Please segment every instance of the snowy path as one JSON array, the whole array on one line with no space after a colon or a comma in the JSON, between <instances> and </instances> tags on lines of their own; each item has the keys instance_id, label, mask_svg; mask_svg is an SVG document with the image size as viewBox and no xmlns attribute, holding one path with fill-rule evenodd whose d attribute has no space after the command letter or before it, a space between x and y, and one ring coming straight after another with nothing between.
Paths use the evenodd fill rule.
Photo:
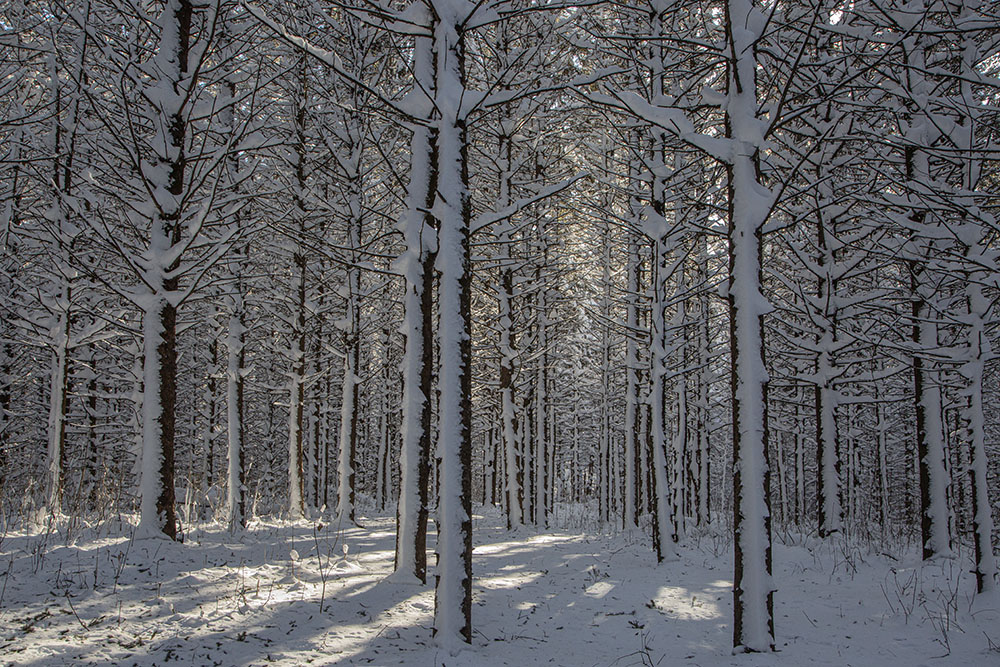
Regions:
<instances>
[{"instance_id":1,"label":"snowy path","mask_svg":"<svg viewBox=\"0 0 1000 667\"><path fill-rule=\"evenodd\" d=\"M589 536L564 531L513 536L499 529L500 519L476 517L474 648L454 657L436 651L430 638L434 588L391 584L382 580L392 567L394 521L386 518L364 518L365 529L313 531L312 524L257 524L242 543L228 543L226 533L206 530L182 545L153 541L100 540L64 546L52 535L42 550L43 536L6 536L0 548L0 664L31 665L91 664L156 665L350 665L722 665L1000 665L1000 652L989 650L986 636L1000 643L999 599L970 611L971 576L959 576L959 563L906 568L884 557L778 546L775 553L778 654L731 656L731 559L727 546L708 537L681 550L681 560L657 567L643 536ZM321 577L316 545L324 557Z\"/></svg>"}]
</instances>

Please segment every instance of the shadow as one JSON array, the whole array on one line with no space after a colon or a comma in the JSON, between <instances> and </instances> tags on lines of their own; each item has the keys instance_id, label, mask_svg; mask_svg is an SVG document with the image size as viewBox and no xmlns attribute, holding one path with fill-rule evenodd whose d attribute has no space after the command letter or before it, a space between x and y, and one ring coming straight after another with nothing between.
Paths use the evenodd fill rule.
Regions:
<instances>
[{"instance_id":1,"label":"shadow","mask_svg":"<svg viewBox=\"0 0 1000 667\"><path fill-rule=\"evenodd\" d=\"M3 594L0 607L0 655L4 664L43 666L73 662L130 665L306 665L547 665L600 666L695 664L699 665L842 664L917 664L934 646L924 627L887 615L872 590L872 579L833 580L845 568L804 549L781 547L775 611L781 654L733 658L731 654L731 555L715 555L694 545L681 546L679 560L658 565L648 545L637 539L563 531L507 533L499 516L476 517L473 595L474 644L456 657L441 651L433 644L433 531L428 532L429 583L422 586L389 581L394 549L394 518L365 517L365 528L316 530L309 522L260 522L239 539L206 525L189 544L107 538L50 547L42 556L35 536L7 537L0 560ZM845 599L857 606L844 615Z\"/></svg>"},{"instance_id":2,"label":"shadow","mask_svg":"<svg viewBox=\"0 0 1000 667\"><path fill-rule=\"evenodd\" d=\"M530 664L539 642L555 642L556 655L584 657L589 641L608 643L607 638L581 639L580 629L623 631L640 610L626 609L633 579L606 575L608 540L557 532L539 535L525 531L513 538L490 518L477 517L474 594L475 651L457 663L432 644L434 532L428 534L430 581L424 586L395 583L385 578L391 573L395 526L392 517L369 517L365 527L316 531L313 523L261 522L237 538L220 528L202 526L185 546L163 540L103 539L49 547L39 568L37 537L7 538L3 559L10 559L6 598L0 612L5 627L0 648L14 664L43 665L77 660L141 665L170 663L250 665L286 661L290 664L463 664L486 663ZM653 556L632 563L648 575Z\"/></svg>"}]
</instances>

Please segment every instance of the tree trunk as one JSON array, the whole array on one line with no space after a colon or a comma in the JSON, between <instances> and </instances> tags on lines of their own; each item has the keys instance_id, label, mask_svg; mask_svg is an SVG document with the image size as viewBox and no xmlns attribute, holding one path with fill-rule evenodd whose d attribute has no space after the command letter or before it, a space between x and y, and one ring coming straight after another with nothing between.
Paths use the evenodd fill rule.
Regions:
<instances>
[{"instance_id":1,"label":"tree trunk","mask_svg":"<svg viewBox=\"0 0 1000 667\"><path fill-rule=\"evenodd\" d=\"M837 338L837 319L835 265L835 256L827 237L823 207L818 205L816 213L818 258L817 303L819 312L816 319L821 329L817 337L816 385L814 390L817 454L817 496L818 532L820 537L827 537L842 530L843 509L842 505L840 440L836 413L839 399L834 383L837 372L836 354ZM817 181L823 190L830 188L817 167ZM827 200L832 199L832 193L827 193Z\"/></svg>"},{"instance_id":2,"label":"tree trunk","mask_svg":"<svg viewBox=\"0 0 1000 667\"><path fill-rule=\"evenodd\" d=\"M916 438L919 478L921 523L922 553L925 560L951 554L951 538L949 532L947 493L948 484L942 414L942 396L936 363L924 357L925 351L934 351L938 345L938 328L926 299L922 294L921 279L924 269L918 261L910 261L912 300L912 341L915 347L913 362L914 395L916 403Z\"/></svg>"},{"instance_id":3,"label":"tree trunk","mask_svg":"<svg viewBox=\"0 0 1000 667\"><path fill-rule=\"evenodd\" d=\"M549 446L547 413L548 407L548 371L547 334L548 330L546 293L541 264L536 270L537 343L539 350L535 382L534 429L535 453L535 488L534 492L535 524L546 528L548 522L548 499L547 495ZM547 267L548 251L543 218L539 217L538 224L538 231L543 248L542 253L542 265Z\"/></svg>"},{"instance_id":4,"label":"tree trunk","mask_svg":"<svg viewBox=\"0 0 1000 667\"><path fill-rule=\"evenodd\" d=\"M404 279L403 321L404 351L402 366L402 416L400 458L400 488L397 509L397 531L394 579L426 582L426 546L432 417L431 397L433 370L433 320L434 266L436 253L435 222L430 212L437 188L437 133L433 125L413 127L410 149L411 159L407 211L402 230L406 247L401 267ZM416 36L414 40L414 65L415 91L432 96L436 86L431 38ZM423 101L429 116L432 101L426 97Z\"/></svg>"},{"instance_id":5,"label":"tree trunk","mask_svg":"<svg viewBox=\"0 0 1000 667\"><path fill-rule=\"evenodd\" d=\"M228 362L227 367L227 429L228 437L227 460L227 507L230 532L243 531L246 527L245 485L244 416L244 404L245 332L242 275L242 268L236 269L234 292L231 298L227 345ZM241 267L240 251L236 251L236 263Z\"/></svg>"},{"instance_id":6,"label":"tree trunk","mask_svg":"<svg viewBox=\"0 0 1000 667\"><path fill-rule=\"evenodd\" d=\"M68 406L69 386L70 308L72 294L68 279L64 277L60 298L57 306L58 310L57 324L52 334L53 358L50 385L48 435L49 444L48 453L46 507L49 514L54 516L62 512L64 487L66 416Z\"/></svg>"},{"instance_id":7,"label":"tree trunk","mask_svg":"<svg viewBox=\"0 0 1000 667\"><path fill-rule=\"evenodd\" d=\"M992 545L993 525L992 509L990 505L987 474L989 462L985 445L985 420L982 389L985 361L990 347L986 334L985 317L989 305L978 284L968 281L966 288L966 299L970 325L967 334L968 358L961 371L968 381L966 401L962 411L962 416L968 437L970 453L969 478L971 487L976 579L978 594L994 590L996 586L997 564Z\"/></svg>"},{"instance_id":8,"label":"tree trunk","mask_svg":"<svg viewBox=\"0 0 1000 667\"><path fill-rule=\"evenodd\" d=\"M340 447L340 455L338 461L338 501L335 522L342 527L356 525L355 508L355 461L358 426L358 364L360 360L360 340L356 334L349 334L347 342L342 385L341 424L339 443ZM349 310L353 311L353 306L349 306Z\"/></svg>"},{"instance_id":9,"label":"tree trunk","mask_svg":"<svg viewBox=\"0 0 1000 667\"><path fill-rule=\"evenodd\" d=\"M611 519L612 478L610 465L611 457L611 417L610 394L612 377L610 359L611 337L610 327L611 307L611 243L610 222L603 221L602 283L604 290L601 305L601 404L600 441L598 455L598 487L600 520L605 523L609 523ZM605 145L605 152L610 149Z\"/></svg>"},{"instance_id":10,"label":"tree trunk","mask_svg":"<svg viewBox=\"0 0 1000 667\"><path fill-rule=\"evenodd\" d=\"M438 338L440 348L439 393L439 436L437 445L440 467L438 510L439 528L437 548L438 562L434 621L435 637L440 646L453 650L472 641L471 410L471 285L470 228L471 206L468 189L466 122L461 110L464 87L464 18L450 3L435 3L434 51L437 68L436 106L440 113L437 160L438 196L434 206L439 224L439 246L436 267L439 273Z\"/></svg>"},{"instance_id":11,"label":"tree trunk","mask_svg":"<svg viewBox=\"0 0 1000 667\"><path fill-rule=\"evenodd\" d=\"M635 234L630 232L628 241L626 303L626 340L625 363L626 382L625 393L624 438L624 524L626 528L638 527L638 515L636 505L637 473L635 463L639 437L638 408L639 403L638 352L636 340L638 333L638 300L640 296L640 271L639 244ZM634 216L639 216L639 204L633 201L632 207Z\"/></svg>"},{"instance_id":12,"label":"tree trunk","mask_svg":"<svg viewBox=\"0 0 1000 667\"><path fill-rule=\"evenodd\" d=\"M179 287L179 280L174 273L179 267L180 257L176 255L168 265L160 264L181 242L182 226L180 202L185 189L185 141L187 128L184 108L188 101L183 86L194 86L196 82L187 80L193 6L189 0L170 0L164 8L159 51L156 57L162 81L172 92L164 96L154 114L167 130L168 139L153 168L166 176L168 197L154 203L158 212L151 222L147 282L150 290L143 307L143 337L144 341L143 446L141 470L141 512L139 533L145 535L163 534L172 539L177 538L174 480L174 450L177 364L176 341L176 324L177 310L172 300Z\"/></svg>"},{"instance_id":13,"label":"tree trunk","mask_svg":"<svg viewBox=\"0 0 1000 667\"><path fill-rule=\"evenodd\" d=\"M229 312L227 346L227 497L226 501L229 529L232 533L246 529L245 453L244 444L245 335L244 267L249 248L245 244L232 250L233 256L229 267L233 283L228 300ZM236 140L236 114L235 110L238 78L233 71L234 46L232 42L232 16L223 19L220 36L220 49L229 59L224 63L225 75L223 83L223 110L220 117L225 138L230 141ZM229 184L239 192L238 184L240 163L237 154L232 153L226 163ZM243 222L238 211L232 223L237 230Z\"/></svg>"},{"instance_id":14,"label":"tree trunk","mask_svg":"<svg viewBox=\"0 0 1000 667\"><path fill-rule=\"evenodd\" d=\"M306 190L306 142L305 129L306 109L308 98L306 56L301 54L298 66L298 89L294 104L295 162L294 168L297 188L294 194L296 214L299 218L299 233L298 246L293 254L293 289L295 293L290 338L291 375L289 382L289 394L288 503L289 515L293 520L305 515L303 470L306 334L305 327L307 303L306 299L307 261L303 238L306 233L306 204L304 199Z\"/></svg>"},{"instance_id":15,"label":"tree trunk","mask_svg":"<svg viewBox=\"0 0 1000 667\"><path fill-rule=\"evenodd\" d=\"M668 467L668 447L665 391L664 387L668 358L665 307L666 286L664 277L665 263L664 254L666 250L663 239L656 239L653 249L654 269L652 273L653 293L651 317L652 344L651 348L650 395L651 421L650 425L653 473L654 516L653 537L658 562L676 559L674 509Z\"/></svg>"},{"instance_id":16,"label":"tree trunk","mask_svg":"<svg viewBox=\"0 0 1000 667\"><path fill-rule=\"evenodd\" d=\"M773 602L771 564L770 470L768 464L767 373L764 361L763 318L767 303L761 291L762 258L761 233L771 202L759 170L759 147L751 129L758 123L756 39L751 27L765 23L751 0L728 0L726 8L726 30L730 58L728 64L728 99L726 109L726 136L732 140L734 149L731 162L727 163L730 345L734 480L734 651L769 651L774 649Z\"/></svg>"}]
</instances>

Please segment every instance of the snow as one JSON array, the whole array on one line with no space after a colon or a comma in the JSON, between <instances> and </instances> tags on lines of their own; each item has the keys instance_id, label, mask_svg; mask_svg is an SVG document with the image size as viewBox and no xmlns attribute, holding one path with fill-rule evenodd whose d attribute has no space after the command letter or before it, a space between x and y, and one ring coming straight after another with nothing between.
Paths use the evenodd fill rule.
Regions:
<instances>
[{"instance_id":1,"label":"snow","mask_svg":"<svg viewBox=\"0 0 1000 667\"><path fill-rule=\"evenodd\" d=\"M576 179L533 191L532 197L513 200L511 189L529 189L507 156L499 156L500 198L489 207L490 156L480 129L467 140L467 125L478 120L471 113L522 93L510 87L521 71L496 80L497 96L469 89L464 81L463 36L482 22L497 20L499 5L478 5L468 0L427 0L401 12L392 29L415 36L412 49L414 88L395 109L406 111L412 125L410 184L402 228L406 252L395 266L406 279L402 331L405 334L396 577L392 576L395 533L391 517L371 516L354 526L354 440L368 434L354 428L373 415L363 403L375 395L368 389L360 400L357 386L370 378L368 361L359 364L358 338L365 329L359 326L361 270L378 270L395 243L379 244L363 264L353 251L360 250L360 231L351 231L346 247L352 251L349 281L334 292L348 300L347 314L339 325L348 339L340 417L337 517L322 527L303 517L303 476L314 479L315 456L302 468L306 314L323 311L307 299L305 241L299 243L291 278L282 271L278 286L299 293L289 352L288 493L290 522L258 521L244 533L220 524L184 523L186 543L138 538L160 536L164 504L173 512L173 502L158 502L162 491L172 496L175 308L196 290L200 280L225 283L207 270L232 247L237 231L227 233L214 251L202 230L225 219L210 219L211 204L192 200L213 168L196 147L217 131L186 123L209 113L192 92L197 78L209 72L194 66L188 76L184 60L198 61L211 40L203 35L189 59L177 7L186 3L167 0L161 34L150 37L149 57L135 65L143 104L133 107L156 136L144 138L133 157L137 166L117 184L148 194L145 202L121 201L128 210L112 227L148 216L149 227L126 235L134 239L116 248L145 286L111 287L113 291L137 289L133 304L141 312L143 347L136 349L136 385L142 388L141 424L134 425L141 446L139 517L128 517L128 522L89 527L82 510L71 519L60 516L56 494L62 469L62 431L67 420L68 293L57 304L60 319L47 342L55 349L50 395L48 508L56 515L43 534L30 527L25 535L4 524L0 531L0 664L61 664L70 661L158 664L175 660L195 664L252 664L270 661L289 664L924 664L937 656L975 665L1000 662L1000 600L994 591L973 598L969 546L960 539L951 544L949 492L964 493L961 475L969 473L977 546L987 551L976 556L975 566L984 588L993 588L997 562L990 543L994 533L988 485L991 471L989 456L994 445L982 399L986 363L994 360L988 341L993 315L994 249L973 249L992 240L982 235L987 215L978 208L982 160L974 111L965 117L941 102L954 96L956 85L943 85L933 30L908 31L904 36L897 28L917 27L930 0L914 0L886 11L901 14L885 41L871 42L886 53L909 53L900 60L884 59L885 67L905 66L907 76L916 79L886 84L883 99L903 101L897 108L902 136L890 126L881 138L878 132L843 138L904 151L904 180L890 159L868 194L887 186L886 237L902 235L915 241L889 250L898 250L890 262L931 259L915 277L912 292L887 303L894 309L910 297L920 303L915 345L892 345L897 353L911 350L926 366L917 367L918 437L923 448L918 466L926 497L924 545L856 544L851 532L858 527L856 488L866 482L857 474L863 453L875 445L851 429L854 400L865 401L867 388L858 396L838 393L840 371L862 365L865 360L840 352L850 334L837 332L837 310L892 296L892 285L863 295L838 295L832 288L822 309L805 299L824 322L817 340L817 371L811 381L817 386L816 413L800 414L803 395L796 389L794 422L771 433L794 436L796 513L802 514L806 489L819 477L821 533L839 533L823 541L790 533L785 525L772 535L768 475L768 359L775 358L775 378L800 380L805 374L781 369L783 346L765 347L763 317L773 310L765 295L775 295L774 304L781 306L782 290L761 284L762 261L766 257L770 274L791 283L763 238L770 226L789 235L800 233L783 220L790 208L772 216L786 185L797 188L792 176L781 176L784 149L768 129L812 122L798 111L780 114L783 103L770 98L783 73L769 71L771 55L758 63L754 48L768 26L761 9L769 6L752 0L726 0L724 18L717 6L702 39L679 23L664 31L663 17L656 16L652 35L638 36L654 52L671 42L689 42L705 52L693 58L719 72L709 82L717 86L725 70L726 93L704 87L701 96L710 110L687 106L696 101L698 84L676 99L663 93L664 58L634 61L649 70L650 95L614 90L615 81L646 85L646 76L588 79L607 94L585 94L610 110L648 121L650 133L629 148L645 152L651 138L658 164L642 172L630 168L623 180L651 186L653 202L663 205L666 188L678 188L674 194L687 196L678 165L669 169L665 157L677 141L728 168L728 222L724 240L720 172L703 172L713 180L708 195L692 180L691 192L711 211L689 228L679 207L672 224L652 206L636 225L652 237L649 272L660 271L668 256L687 254L679 244L667 253L660 245L675 242L665 237L675 224L706 244L700 277L688 285L683 277L668 309L669 272L655 276L649 306L651 402L655 409L647 420L636 366L648 357L637 349L636 338L620 344L621 328L612 326L626 308L626 330L643 328L646 315L638 316L639 285L637 247L628 249L630 275L623 293L611 275L618 272L622 249L616 247L613 264L611 231L605 231L601 285L596 266L583 267L579 275L605 291L598 305L598 288L585 303L573 304L602 331L600 344L600 431L593 434L591 451L600 445L596 466L603 526L625 519L628 530L622 534L578 533L561 529L539 534L522 525L545 524L546 469L555 474L559 462L544 455L556 442L555 398L565 398L561 386L547 389L545 372L550 344L557 351L564 344L558 289L532 278L508 248L516 242L511 218L548 195L569 187ZM489 352L471 337L495 334L501 376L498 414L508 475L506 479L507 515L487 508L470 516L470 405L492 389L492 366L472 365L472 349L478 362L495 363ZM436 376L439 468L437 576L426 582L422 565L423 543L416 548L410 539L426 516L426 490L416 488L424 473L431 393L421 385L422 352L435 350L420 314L437 312L440 371ZM695 391L683 374L663 385L673 365L687 366L686 298L711 293L715 278L708 278L709 242L715 271L722 271L722 249L728 248L729 282L718 289L729 304L732 422L724 418L723 377L714 377L712 368L721 368L709 346L728 337L714 333L725 319L720 305L709 305L709 297L698 316L706 328L698 333L698 360L704 367ZM687 520L670 499L684 497L689 410L699 421L698 507L707 522L709 432L719 433L716 477L726 483L711 487L718 496L716 526L699 526L688 535L675 524ZM236 510L236 490L243 491L235 463L244 439L238 381L247 369L241 355L246 333L243 316L251 313L233 305L227 363L228 508ZM652 434L658 535L665 541L657 564L644 531L651 517L640 515L633 489L646 470L636 468L634 428L640 421ZM879 398L876 373L883 377L902 372L876 357L870 386L875 388L881 525L885 526L891 508L886 429L907 425L905 416L892 422L882 412L899 388L890 387L890 396ZM476 244L487 261L497 260L502 278L497 290L497 329L490 329L489 306L470 304L470 232L483 231L489 239ZM789 248L800 255L802 276L812 273L832 284L844 276L860 276L865 267L848 262L836 265L834 253L869 244L866 234L857 233L855 242L841 236L817 260L809 249ZM337 75L371 95L372 101L383 101L346 71L338 56L261 19L280 35L328 64L331 77ZM293 210L279 217L298 221L300 234L305 234L304 138L290 166L298 168ZM362 146L370 137L350 136L353 153L333 156L332 166L359 175L369 166L382 173L381 163L362 161ZM208 425L199 422L199 410L191 410L191 445L200 430L210 445L221 424L215 424L215 359L210 370ZM982 60L970 36L962 66L961 96L967 109L979 101L971 96L976 67ZM597 395L581 398L579 386L574 391L574 462L579 466L581 453L579 415L596 412ZM524 399L525 418L518 420L515 382L536 371L535 418ZM606 229L621 221L623 206L613 193L596 207ZM905 458L893 464L894 501L906 493L913 465ZM186 383L184 408L197 407L204 375L182 368ZM949 144L949 160L968 162L968 175L959 189L949 175L938 145ZM570 237L585 224L574 216L583 195L555 212ZM493 74L474 39L470 86ZM518 122L527 118L526 97L514 116L499 123L509 150ZM565 358L597 370L597 340ZM844 192L844 205L816 206L829 215L853 215L858 203ZM816 138L845 135L835 119L815 123ZM268 448L273 430L261 434L255 423L246 425L255 449ZM476 417L477 434L488 432L493 444L492 406ZM189 477L205 461L197 447L184 451ZM431 253L441 274L437 309L425 306L434 292ZM838 402L843 399L845 456L837 452ZM834 157L822 165L852 171L855 156ZM38 205L39 218L59 223L62 208ZM614 395L622 368L619 346L625 349L625 401ZM391 456L386 436L379 442L379 480L386 482L383 458ZM826 199L841 197L832 180L815 178ZM785 473L778 468L783 520L788 520ZM191 308L189 318L213 310L220 295L206 290L207 311ZM669 346L665 313L673 307L676 342ZM217 121L227 134L234 132L232 106ZM629 151L605 148L605 170ZM729 44L712 45L712 34L725 22ZM362 216L360 190L346 207L351 216ZM816 423L816 441L809 446L799 426ZM813 444L821 451L815 469L802 461ZM651 0L650 9L665 12L684 3ZM121 388L101 387L100 399L111 405ZM373 323L392 322L396 306L377 312ZM780 52L785 38L768 36L761 46ZM475 594L471 635L467 623L468 586ZM171 120L184 121L184 136L167 136ZM392 203L373 212L390 220L400 212ZM468 172L472 171L476 211L484 211L473 221ZM731 655L735 615L735 648L763 652L761 655ZM24 386L39 386L38 404L45 401L45 388L33 375ZM375 191L394 203L389 178ZM262 330L271 318L266 298L261 299ZM792 98L800 70L786 72ZM120 511L135 489L124 484L122 502L113 504ZM389 80L405 79L405 67L385 72ZM517 468L537 470L535 480L518 478ZM31 462L42 457L46 446L39 437ZM848 490L845 521L837 489ZM552 286L561 280L558 263L542 265L553 269ZM391 137L382 155L400 156ZM200 81L206 92L220 86L220 79ZM440 227L440 239L424 218L434 215ZM906 428L900 428L898 452L909 442ZM188 146L191 185L182 176ZM778 37L785 29L779 14L771 28ZM149 237L146 252L133 252L131 246ZM127 366L131 342L124 342L119 353ZM132 315L120 316L123 331L133 328ZM73 399L98 395L96 387L80 394L78 386ZM300 91L304 96L309 68L303 65ZM677 414L673 446L665 439ZM274 394L273 377L257 388ZM474 522L475 555L466 539ZM946 218L941 211L961 211L960 220ZM266 469L264 478L274 477L280 485L280 471ZM74 377L88 363L73 359ZM9 202L4 216L13 225L14 208ZM777 465L787 466L779 439ZM101 147L105 135L94 131L94 147ZM385 304L396 298L395 288L386 288ZM678 546L670 538L672 532L689 539ZM475 307L477 328L470 330L470 309ZM331 135L342 142L353 126ZM625 428L620 427L619 405L625 404ZM477 274L488 289L493 274ZM850 383L862 382L854 371L844 376ZM523 315L535 311L534 331ZM388 418L388 397L377 413ZM373 3L373 18L383 11L383 3ZM104 123L112 113L93 108ZM717 137L723 114L727 137ZM224 196L221 210L237 210ZM408 51L406 39L398 51L404 61ZM486 248L491 241L500 241L496 254ZM209 467L214 460L211 446L205 447ZM952 427L949 417L958 411L961 420ZM565 136L589 142L591 134ZM848 465L839 480L839 458ZM51 80L58 84L54 55ZM618 300L622 293L631 300L623 307ZM709 380L719 381L710 398ZM757 89L758 71L767 85ZM687 258L678 260L681 273L685 271ZM325 411L316 400L316 419ZM74 329L74 339L91 344ZM230 91L218 100L236 100ZM959 455L950 463L949 446ZM100 174L82 179L95 184ZM557 506L552 525L560 525ZM108 158L109 169L121 159ZM729 486L730 476L736 480L735 492ZM600 248L588 249L593 260Z\"/></svg>"},{"instance_id":2,"label":"snow","mask_svg":"<svg viewBox=\"0 0 1000 667\"><path fill-rule=\"evenodd\" d=\"M90 664L356 665L700 665L868 665L997 664L1000 656L987 642L1000 642L1000 598L994 595L973 600L974 584L965 560L922 563L918 544L903 548L877 542L869 548L787 534L775 543L777 653L731 656L731 545L716 533L701 534L679 548L679 560L658 565L646 541L632 535L583 534L561 530L511 535L499 510L481 507L474 518L474 642L454 661L431 641L434 587L397 585L387 579L393 564L394 518L370 515L344 532L306 522L253 522L239 541L221 523L189 526L187 543L94 536L90 528L67 543L64 526L55 532L8 533L0 546L0 663L7 665Z\"/></svg>"}]
</instances>

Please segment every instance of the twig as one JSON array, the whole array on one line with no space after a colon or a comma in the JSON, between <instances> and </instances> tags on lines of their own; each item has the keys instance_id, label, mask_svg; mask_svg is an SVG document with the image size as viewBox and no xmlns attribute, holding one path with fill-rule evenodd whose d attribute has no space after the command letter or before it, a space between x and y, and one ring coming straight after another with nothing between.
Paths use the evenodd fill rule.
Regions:
<instances>
[{"instance_id":1,"label":"twig","mask_svg":"<svg viewBox=\"0 0 1000 667\"><path fill-rule=\"evenodd\" d=\"M322 523L317 526L313 525L313 534L316 552L318 567L321 580L321 596L319 604L320 610L320 614L322 614L324 610L326 576L321 553L320 546L318 539L318 533L322 528Z\"/></svg>"},{"instance_id":2,"label":"twig","mask_svg":"<svg viewBox=\"0 0 1000 667\"><path fill-rule=\"evenodd\" d=\"M64 590L64 595L73 614L78 622L84 630L85 632L89 632L89 628L83 622L72 603L70 595L68 590Z\"/></svg>"},{"instance_id":3,"label":"twig","mask_svg":"<svg viewBox=\"0 0 1000 667\"><path fill-rule=\"evenodd\" d=\"M6 574L5 572L3 587L0 590L0 609L2 609L3 597L4 599L7 583L10 579L13 566L14 555L12 551Z\"/></svg>"}]
</instances>

